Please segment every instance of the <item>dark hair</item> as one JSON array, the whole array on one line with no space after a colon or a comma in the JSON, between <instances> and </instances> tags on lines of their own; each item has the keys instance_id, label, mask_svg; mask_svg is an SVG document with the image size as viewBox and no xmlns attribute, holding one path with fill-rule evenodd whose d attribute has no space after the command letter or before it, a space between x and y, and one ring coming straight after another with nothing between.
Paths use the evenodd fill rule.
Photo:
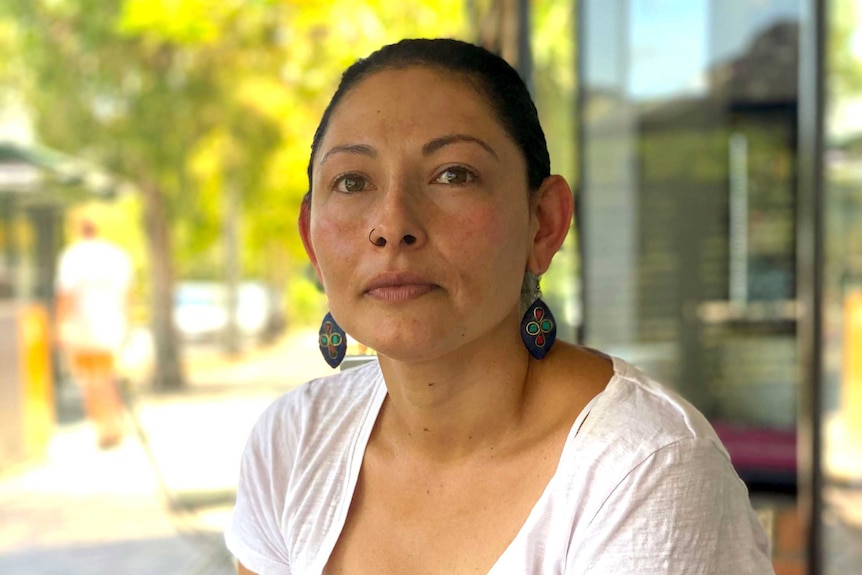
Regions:
<instances>
[{"instance_id":1,"label":"dark hair","mask_svg":"<svg viewBox=\"0 0 862 575\"><path fill-rule=\"evenodd\" d=\"M324 112L313 139L308 167L309 189L311 194L313 162L334 111L347 92L365 78L383 70L420 66L435 68L464 74L473 81L478 91L487 99L499 121L518 146L526 162L528 186L535 191L550 173L550 160L545 136L540 124L537 111L525 84L515 69L500 57L480 47L461 41L449 39L406 39L397 43L385 46L350 66L344 73L337 89Z\"/></svg>"}]
</instances>

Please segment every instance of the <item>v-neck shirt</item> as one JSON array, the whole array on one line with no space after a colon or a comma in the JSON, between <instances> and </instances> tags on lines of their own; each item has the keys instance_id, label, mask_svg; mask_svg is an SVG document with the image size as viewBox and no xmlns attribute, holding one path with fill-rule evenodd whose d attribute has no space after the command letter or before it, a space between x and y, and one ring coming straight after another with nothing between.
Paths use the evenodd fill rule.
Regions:
<instances>
[{"instance_id":1,"label":"v-neck shirt","mask_svg":"<svg viewBox=\"0 0 862 575\"><path fill-rule=\"evenodd\" d=\"M735 473L727 453L705 418L687 401L618 358L613 358L614 373L606 388L589 402L571 426L556 470L519 531L487 575L601 573L755 575L772 573L767 538L750 504L746 487ZM245 567L260 575L321 575L345 525L368 441L388 391L378 364L374 363L312 381L280 397L262 415L251 433L243 455L235 509L225 537L228 548Z\"/></svg>"}]
</instances>

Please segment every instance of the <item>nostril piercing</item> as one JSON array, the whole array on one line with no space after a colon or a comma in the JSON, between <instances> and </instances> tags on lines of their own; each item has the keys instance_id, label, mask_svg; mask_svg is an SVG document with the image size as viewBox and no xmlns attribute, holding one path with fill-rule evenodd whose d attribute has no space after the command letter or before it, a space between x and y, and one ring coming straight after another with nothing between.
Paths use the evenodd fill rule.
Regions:
<instances>
[{"instance_id":1,"label":"nostril piercing","mask_svg":"<svg viewBox=\"0 0 862 575\"><path fill-rule=\"evenodd\" d=\"M370 243L378 247L382 247L386 245L387 241L384 237L380 236L375 239L373 236L375 228L373 228L369 233L368 238Z\"/></svg>"}]
</instances>

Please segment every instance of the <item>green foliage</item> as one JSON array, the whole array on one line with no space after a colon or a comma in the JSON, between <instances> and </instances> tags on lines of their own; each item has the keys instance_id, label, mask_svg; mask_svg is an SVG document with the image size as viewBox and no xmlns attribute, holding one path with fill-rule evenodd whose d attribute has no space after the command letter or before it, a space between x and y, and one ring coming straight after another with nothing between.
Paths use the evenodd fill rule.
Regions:
<instances>
[{"instance_id":1,"label":"green foliage","mask_svg":"<svg viewBox=\"0 0 862 575\"><path fill-rule=\"evenodd\" d=\"M289 283L285 292L285 306L288 325L293 327L317 325L326 313L325 298L321 297L321 293L316 282L302 274L295 274Z\"/></svg>"},{"instance_id":2,"label":"green foliage","mask_svg":"<svg viewBox=\"0 0 862 575\"><path fill-rule=\"evenodd\" d=\"M840 0L829 3L830 7L829 13L830 17L827 47L827 73L829 80L829 89L834 97L862 94L862 39L859 24L862 12L858 2L849 0Z\"/></svg>"},{"instance_id":3,"label":"green foliage","mask_svg":"<svg viewBox=\"0 0 862 575\"><path fill-rule=\"evenodd\" d=\"M128 0L124 3L118 23L118 31L129 36L148 36L158 43L168 42L191 46L216 43L231 14L239 6L230 2L209 2L205 0Z\"/></svg>"},{"instance_id":4,"label":"green foliage","mask_svg":"<svg viewBox=\"0 0 862 575\"><path fill-rule=\"evenodd\" d=\"M532 3L532 48L534 63L534 98L547 139L553 172L563 175L572 185L577 181L576 142L576 77L575 56L576 46L574 12L569 0L537 0ZM580 311L576 305L579 300L576 288L579 284L577 277L579 263L576 230L572 229L560 252L555 255L552 266L542 278L543 297L554 310L559 324L558 338L575 341L574 327L581 322Z\"/></svg>"},{"instance_id":5,"label":"green foliage","mask_svg":"<svg viewBox=\"0 0 862 575\"><path fill-rule=\"evenodd\" d=\"M357 59L388 43L404 37L429 36L460 36L464 34L465 22L461 0L413 0L395 3L384 0L360 2L337 0L290 4L281 15L277 45L286 54L278 76L260 76L249 79L242 88L242 99L253 103L262 114L279 124L283 138L280 147L271 157L261 176L260 189L254 205L255 216L247 218L246 241L249 247L244 264L250 270L265 269L276 244L284 247L292 258L305 262L296 227L300 200L308 188L306 172L311 140L320 117L344 69Z\"/></svg>"},{"instance_id":6,"label":"green foliage","mask_svg":"<svg viewBox=\"0 0 862 575\"><path fill-rule=\"evenodd\" d=\"M537 0L532 5L533 15L532 47L534 64L535 97L541 120L546 133L554 172L562 174L571 182L576 178L576 67L576 46L574 12L571 1L566 0Z\"/></svg>"},{"instance_id":7,"label":"green foliage","mask_svg":"<svg viewBox=\"0 0 862 575\"><path fill-rule=\"evenodd\" d=\"M291 268L289 260L305 260L295 231L299 201L306 190L305 172L310 140L326 102L345 66L381 45L404 36L463 35L465 23L461 0L387 2L234 0L214 3L206 0L10 0L0 7L0 46L6 54L17 54L15 88L24 96L42 142L95 161L138 185L153 184L164 194L173 238L173 256L182 276L217 267L220 251L219 237L224 216L224 189L231 185L241 193L243 212L243 262L247 275L269 275L273 256ZM0 78L11 78L11 58L0 62Z\"/></svg>"}]
</instances>

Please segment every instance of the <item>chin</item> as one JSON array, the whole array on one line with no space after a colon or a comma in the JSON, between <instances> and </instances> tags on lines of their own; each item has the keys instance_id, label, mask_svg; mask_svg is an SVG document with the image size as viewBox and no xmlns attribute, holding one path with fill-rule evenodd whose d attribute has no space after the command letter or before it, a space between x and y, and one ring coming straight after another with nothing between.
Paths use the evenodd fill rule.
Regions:
<instances>
[{"instance_id":1,"label":"chin","mask_svg":"<svg viewBox=\"0 0 862 575\"><path fill-rule=\"evenodd\" d=\"M374 350L378 355L390 360L407 363L422 363L435 360L446 354L440 347L440 338L433 338L417 337L408 339L404 337L400 337L396 340L380 337L370 337L367 342L368 347Z\"/></svg>"},{"instance_id":2,"label":"chin","mask_svg":"<svg viewBox=\"0 0 862 575\"><path fill-rule=\"evenodd\" d=\"M405 363L423 363L434 359L440 355L434 353L426 347L422 347L399 345L392 345L380 344L377 346L368 346L372 349L381 357L394 361Z\"/></svg>"}]
</instances>

